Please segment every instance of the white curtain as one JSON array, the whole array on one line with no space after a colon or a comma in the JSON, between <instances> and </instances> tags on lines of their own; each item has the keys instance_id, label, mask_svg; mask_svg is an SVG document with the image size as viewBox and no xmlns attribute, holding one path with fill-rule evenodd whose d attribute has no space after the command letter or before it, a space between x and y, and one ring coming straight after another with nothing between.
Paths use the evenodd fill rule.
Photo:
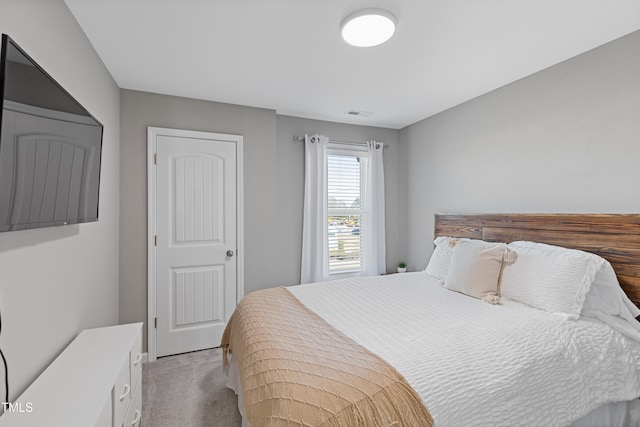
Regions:
<instances>
[{"instance_id":1,"label":"white curtain","mask_svg":"<svg viewBox=\"0 0 640 427\"><path fill-rule=\"evenodd\" d=\"M325 281L329 279L329 271L327 233L327 152L328 138L321 135L315 135L311 136L305 135L305 184L303 222L301 277L301 284Z\"/></svg>"},{"instance_id":2,"label":"white curtain","mask_svg":"<svg viewBox=\"0 0 640 427\"><path fill-rule=\"evenodd\" d=\"M366 213L362 225L363 249L362 276L378 275L386 272L385 229L385 208L383 154L384 144L376 141L368 141L368 164L364 200Z\"/></svg>"}]
</instances>

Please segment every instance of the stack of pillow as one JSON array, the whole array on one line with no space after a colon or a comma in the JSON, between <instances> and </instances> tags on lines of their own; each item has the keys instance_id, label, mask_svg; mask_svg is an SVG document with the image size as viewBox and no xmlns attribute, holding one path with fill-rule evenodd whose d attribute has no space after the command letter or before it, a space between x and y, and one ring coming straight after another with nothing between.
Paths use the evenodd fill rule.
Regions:
<instances>
[{"instance_id":1,"label":"stack of pillow","mask_svg":"<svg viewBox=\"0 0 640 427\"><path fill-rule=\"evenodd\" d=\"M582 251L527 241L517 241L509 244L488 242L464 238L438 237L435 241L435 248L425 273L441 281L444 287L497 305L502 297L570 319L577 319L581 316L597 318L629 337L640 341L640 322L634 319L640 314L640 310L628 298L620 286L615 273L609 262L597 255Z\"/></svg>"}]
</instances>

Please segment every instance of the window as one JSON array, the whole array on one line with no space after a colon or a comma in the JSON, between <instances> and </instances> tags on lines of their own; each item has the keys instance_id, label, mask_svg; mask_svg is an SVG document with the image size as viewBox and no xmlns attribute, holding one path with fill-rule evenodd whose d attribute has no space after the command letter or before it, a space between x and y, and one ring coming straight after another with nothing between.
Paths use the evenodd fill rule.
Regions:
<instances>
[{"instance_id":1,"label":"window","mask_svg":"<svg viewBox=\"0 0 640 427\"><path fill-rule=\"evenodd\" d=\"M303 217L301 271L301 283L319 282L342 277L385 274L386 270L386 256L383 154L384 144L376 141L368 141L364 144L329 142L327 137L322 135L305 136L305 191Z\"/></svg>"},{"instance_id":2,"label":"window","mask_svg":"<svg viewBox=\"0 0 640 427\"><path fill-rule=\"evenodd\" d=\"M330 275L360 273L362 268L362 240L363 234L361 226L365 216L364 205L364 190L367 162L367 151L347 150L335 148L328 151L327 160L327 182L328 230L329 270Z\"/></svg>"}]
</instances>

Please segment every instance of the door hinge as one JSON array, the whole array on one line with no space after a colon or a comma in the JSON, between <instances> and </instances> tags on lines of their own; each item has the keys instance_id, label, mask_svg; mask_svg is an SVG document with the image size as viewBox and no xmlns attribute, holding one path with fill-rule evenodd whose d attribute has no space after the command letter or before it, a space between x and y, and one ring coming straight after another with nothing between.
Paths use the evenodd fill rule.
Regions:
<instances>
[{"instance_id":1,"label":"door hinge","mask_svg":"<svg viewBox=\"0 0 640 427\"><path fill-rule=\"evenodd\" d=\"M157 328L157 317L155 317L154 320L154 328L158 329Z\"/></svg>"},{"instance_id":2,"label":"door hinge","mask_svg":"<svg viewBox=\"0 0 640 427\"><path fill-rule=\"evenodd\" d=\"M157 235L155 235L154 238L154 246L157 246Z\"/></svg>"},{"instance_id":3,"label":"door hinge","mask_svg":"<svg viewBox=\"0 0 640 427\"><path fill-rule=\"evenodd\" d=\"M154 153L154 164L158 165L157 164L157 153Z\"/></svg>"}]
</instances>

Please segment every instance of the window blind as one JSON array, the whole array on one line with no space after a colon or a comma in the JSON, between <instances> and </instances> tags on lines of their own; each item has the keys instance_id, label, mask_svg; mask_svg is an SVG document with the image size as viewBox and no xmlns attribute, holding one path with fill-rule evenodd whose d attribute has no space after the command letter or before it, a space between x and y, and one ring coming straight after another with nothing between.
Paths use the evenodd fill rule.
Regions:
<instances>
[{"instance_id":1,"label":"window blind","mask_svg":"<svg viewBox=\"0 0 640 427\"><path fill-rule=\"evenodd\" d=\"M330 274L357 272L361 271L361 254L362 250L361 239L362 202L363 166L360 156L355 155L329 154L327 158L328 162L327 186L328 204L328 228L329 270Z\"/></svg>"}]
</instances>

